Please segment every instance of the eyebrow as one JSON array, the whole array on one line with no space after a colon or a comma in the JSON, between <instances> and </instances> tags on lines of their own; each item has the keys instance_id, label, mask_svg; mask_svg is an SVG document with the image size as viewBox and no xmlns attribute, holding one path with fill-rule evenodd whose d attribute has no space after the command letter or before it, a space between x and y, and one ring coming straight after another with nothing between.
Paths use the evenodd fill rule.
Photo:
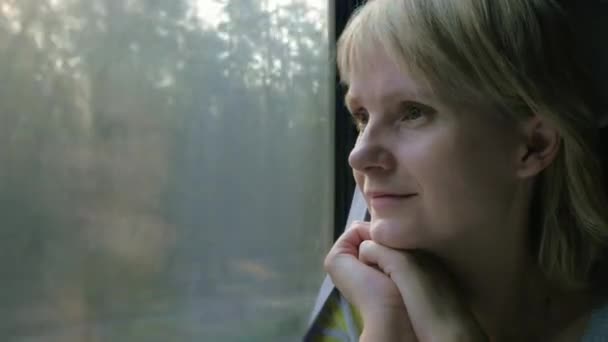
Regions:
<instances>
[{"instance_id":1,"label":"eyebrow","mask_svg":"<svg viewBox=\"0 0 608 342\"><path fill-rule=\"evenodd\" d=\"M423 91L420 91L415 93L409 92L392 92L382 97L381 101L386 102L400 102L412 102L410 101L419 102L426 102L422 100L427 97L429 94ZM352 102L358 102L358 98L352 95L351 91L347 91L344 97L344 102L348 110L353 111L349 104Z\"/></svg>"}]
</instances>

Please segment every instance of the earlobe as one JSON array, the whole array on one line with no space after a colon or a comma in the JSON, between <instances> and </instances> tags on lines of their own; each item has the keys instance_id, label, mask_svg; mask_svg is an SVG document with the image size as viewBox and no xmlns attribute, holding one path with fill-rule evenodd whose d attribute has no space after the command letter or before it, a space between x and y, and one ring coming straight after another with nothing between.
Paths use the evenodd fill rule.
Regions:
<instances>
[{"instance_id":1,"label":"earlobe","mask_svg":"<svg viewBox=\"0 0 608 342\"><path fill-rule=\"evenodd\" d=\"M538 116L535 116L527 120L523 128L524 134L524 138L519 159L518 176L522 178L527 178L536 176L551 164L557 156L560 146L560 136L557 130L546 120Z\"/></svg>"}]
</instances>

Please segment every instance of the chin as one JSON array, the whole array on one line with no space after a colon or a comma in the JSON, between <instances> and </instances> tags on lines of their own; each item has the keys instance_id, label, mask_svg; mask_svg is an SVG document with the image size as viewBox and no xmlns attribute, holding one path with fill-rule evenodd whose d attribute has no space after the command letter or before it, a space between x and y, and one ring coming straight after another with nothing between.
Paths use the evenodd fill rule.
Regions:
<instances>
[{"instance_id":1,"label":"chin","mask_svg":"<svg viewBox=\"0 0 608 342\"><path fill-rule=\"evenodd\" d=\"M422 226L413 222L404 222L404 219L394 218L376 218L372 220L370 233L373 240L378 243L391 248L411 250L422 248L424 245L423 236L425 232L421 228Z\"/></svg>"}]
</instances>

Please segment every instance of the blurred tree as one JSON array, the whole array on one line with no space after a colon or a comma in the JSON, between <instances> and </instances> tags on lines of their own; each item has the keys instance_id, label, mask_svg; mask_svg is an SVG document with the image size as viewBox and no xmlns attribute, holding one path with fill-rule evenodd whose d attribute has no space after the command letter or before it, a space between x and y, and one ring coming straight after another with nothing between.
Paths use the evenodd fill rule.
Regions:
<instances>
[{"instance_id":1,"label":"blurred tree","mask_svg":"<svg viewBox=\"0 0 608 342\"><path fill-rule=\"evenodd\" d=\"M0 136L0 216L3 220L0 267L4 290L0 294L0 337L8 340L37 335L44 341L92 341L241 340L249 335L264 340L294 339L304 322L321 274L322 231L329 234L332 201L328 63L325 15L300 0L279 6L270 1L223 0L224 19L215 28L202 24L193 1L132 0L128 1L30 0L0 0ZM286 325L269 329L270 316ZM244 331L233 330L234 319L243 321ZM275 316L259 315L261 309Z\"/></svg>"}]
</instances>

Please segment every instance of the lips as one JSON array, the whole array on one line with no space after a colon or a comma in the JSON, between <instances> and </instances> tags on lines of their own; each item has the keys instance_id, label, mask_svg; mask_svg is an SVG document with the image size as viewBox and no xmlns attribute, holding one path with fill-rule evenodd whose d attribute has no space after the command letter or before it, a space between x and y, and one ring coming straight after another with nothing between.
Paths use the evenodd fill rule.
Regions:
<instances>
[{"instance_id":1,"label":"lips","mask_svg":"<svg viewBox=\"0 0 608 342\"><path fill-rule=\"evenodd\" d=\"M415 194L405 194L382 192L367 192L366 195L369 200L369 203L372 208L377 211L390 209L395 208L400 206L409 199L417 195Z\"/></svg>"},{"instance_id":2,"label":"lips","mask_svg":"<svg viewBox=\"0 0 608 342\"><path fill-rule=\"evenodd\" d=\"M366 196L371 199L380 198L404 198L413 196L416 194L401 194L397 193L381 192L368 192L367 191Z\"/></svg>"}]
</instances>

